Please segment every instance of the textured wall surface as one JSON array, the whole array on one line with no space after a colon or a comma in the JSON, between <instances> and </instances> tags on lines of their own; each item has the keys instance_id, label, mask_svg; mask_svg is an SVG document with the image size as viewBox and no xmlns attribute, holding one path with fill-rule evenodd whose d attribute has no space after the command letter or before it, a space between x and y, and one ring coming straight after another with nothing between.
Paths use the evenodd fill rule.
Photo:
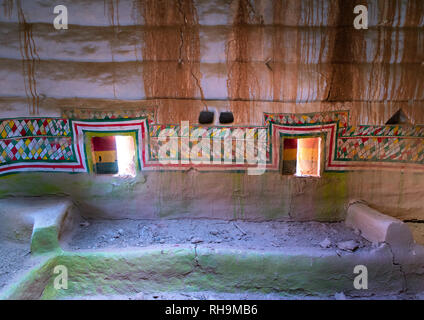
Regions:
<instances>
[{"instance_id":1,"label":"textured wall surface","mask_svg":"<svg viewBox=\"0 0 424 320\"><path fill-rule=\"evenodd\" d=\"M197 123L198 111L208 106L223 110L230 109L234 111L237 124L261 124L263 112L307 112L351 108L352 124L384 124L397 109L403 108L413 123L424 123L424 114L421 110L424 97L424 3L420 0L370 0L366 1L342 0L209 0L162 1L122 0L62 1L68 8L69 30L55 30L53 25L55 1L40 1L3 0L0 15L0 74L2 81L0 96L2 115L18 116L41 115L60 116L59 107L66 106L112 108L117 106L154 105L159 106L158 117L159 123L172 123L187 119ZM353 26L353 8L356 3L367 4L369 12L369 30L355 30Z\"/></svg>"},{"instance_id":2,"label":"textured wall surface","mask_svg":"<svg viewBox=\"0 0 424 320\"><path fill-rule=\"evenodd\" d=\"M0 118L31 117L62 117L65 108L97 110L101 113L119 110L153 110L157 124L177 124L184 119L196 124L199 110L234 111L235 125L263 125L264 113L300 113L349 110L349 125L383 125L399 108L403 110L413 125L424 124L424 2L420 0L233 0L125 0L61 1L69 10L69 30L55 30L53 25L55 1L2 0L0 10ZM81 175L19 174L0 178L0 195L35 195L62 193L72 194L90 212L107 216L116 215L123 196L126 201L120 215L129 216L191 216L233 217L242 211L250 219L279 218L336 220L343 217L344 206L352 198L363 198L384 212L401 218L420 219L424 218L424 206L422 202L423 173L376 171L325 174L320 180L308 180L271 174L253 178L241 173L145 173L131 181L116 182L113 178ZM369 30L353 29L353 9L356 4L366 4L369 11ZM143 203L146 209L142 214L139 209ZM35 188L43 180L43 187Z\"/></svg>"}]
</instances>

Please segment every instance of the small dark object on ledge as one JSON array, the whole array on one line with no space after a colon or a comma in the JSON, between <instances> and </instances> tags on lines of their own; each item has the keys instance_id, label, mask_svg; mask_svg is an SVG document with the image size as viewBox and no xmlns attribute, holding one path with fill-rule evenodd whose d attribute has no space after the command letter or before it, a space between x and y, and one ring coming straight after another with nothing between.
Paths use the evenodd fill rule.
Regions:
<instances>
[{"instance_id":1,"label":"small dark object on ledge","mask_svg":"<svg viewBox=\"0 0 424 320\"><path fill-rule=\"evenodd\" d=\"M214 117L214 112L208 111L201 111L198 120L200 124L209 124L213 123Z\"/></svg>"},{"instance_id":2,"label":"small dark object on ledge","mask_svg":"<svg viewBox=\"0 0 424 320\"><path fill-rule=\"evenodd\" d=\"M225 124L232 123L234 121L234 117L232 112L221 112L220 114L219 121L220 123Z\"/></svg>"}]
</instances>

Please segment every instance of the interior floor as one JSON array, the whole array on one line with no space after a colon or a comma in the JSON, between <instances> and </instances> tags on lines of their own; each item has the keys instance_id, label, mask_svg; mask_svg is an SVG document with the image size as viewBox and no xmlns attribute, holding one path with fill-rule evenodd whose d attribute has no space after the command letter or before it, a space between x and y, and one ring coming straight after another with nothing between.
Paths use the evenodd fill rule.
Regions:
<instances>
[{"instance_id":1,"label":"interior floor","mask_svg":"<svg viewBox=\"0 0 424 320\"><path fill-rule=\"evenodd\" d=\"M62 245L73 251L78 250L131 247L141 247L155 245L171 245L190 244L214 246L218 247L227 246L234 248L257 250L304 250L336 250L339 255L355 251L366 250L372 247L372 244L351 229L347 228L344 223L296 222L280 222L274 221L264 222L231 221L203 219L153 220L125 220L86 220L75 230L68 241Z\"/></svg>"},{"instance_id":2,"label":"interior floor","mask_svg":"<svg viewBox=\"0 0 424 320\"><path fill-rule=\"evenodd\" d=\"M23 272L28 269L35 264L35 260L31 259L30 250L30 246L29 242L24 243L20 243L8 241L2 241L0 248L0 290L4 288L7 284L19 274Z\"/></svg>"},{"instance_id":3,"label":"interior floor","mask_svg":"<svg viewBox=\"0 0 424 320\"><path fill-rule=\"evenodd\" d=\"M247 292L239 293L228 293L204 291L205 292L141 292L135 295L96 296L85 296L73 297L72 300L102 300L106 299L111 300L421 300L424 298L424 294L420 295L410 295L406 294L392 295L375 295L364 297L357 297L347 296L342 292L338 293L331 297L322 297L306 295L283 295L275 293L264 294Z\"/></svg>"}]
</instances>

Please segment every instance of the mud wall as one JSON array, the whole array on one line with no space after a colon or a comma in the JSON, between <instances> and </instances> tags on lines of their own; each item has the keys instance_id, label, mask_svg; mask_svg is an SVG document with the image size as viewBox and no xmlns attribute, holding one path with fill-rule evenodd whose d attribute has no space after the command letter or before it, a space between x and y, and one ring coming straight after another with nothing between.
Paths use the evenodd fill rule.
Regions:
<instances>
[{"instance_id":1,"label":"mud wall","mask_svg":"<svg viewBox=\"0 0 424 320\"><path fill-rule=\"evenodd\" d=\"M305 220L336 221L344 219L346 208L350 199L363 199L379 210L397 218L405 220L422 219L423 208L421 191L423 174L377 171L358 173L326 173L319 179L300 179L295 177L269 173L259 176L250 176L244 173L212 172L197 172L193 170L189 172L149 172L137 175L136 179L126 179L84 174L50 173L22 173L0 177L0 198L23 196L71 196L84 216L95 218L189 218L242 219L259 221L266 220Z\"/></svg>"},{"instance_id":2,"label":"mud wall","mask_svg":"<svg viewBox=\"0 0 424 320\"><path fill-rule=\"evenodd\" d=\"M169 124L187 120L195 124L200 110L234 111L235 125L263 125L263 112L284 113L298 113L349 110L350 124L383 125L400 107L414 125L424 124L424 5L421 0L397 1L375 0L362 1L304 0L221 0L207 1L203 0L157 1L127 0L61 1L69 9L69 30L54 30L53 25L55 1L37 1L3 0L0 16L0 118L39 116L62 116L63 107L105 110L155 108L157 123ZM0 177L1 196L62 193L71 194L91 213L113 216L126 198L126 215L167 216L174 210L176 214L231 217L242 212L247 218L341 219L346 202L353 197L367 200L383 212L407 219L422 219L424 207L422 200L423 173L372 171L325 174L320 180L285 177L272 173L254 178L242 173L177 173L173 172L143 173L133 181L116 181L112 178L85 175L39 174L20 174ZM369 11L369 30L353 29L353 8L355 4L366 4ZM44 180L44 188L36 188ZM140 205L147 209L140 214ZM120 185L116 194L114 184Z\"/></svg>"}]
</instances>

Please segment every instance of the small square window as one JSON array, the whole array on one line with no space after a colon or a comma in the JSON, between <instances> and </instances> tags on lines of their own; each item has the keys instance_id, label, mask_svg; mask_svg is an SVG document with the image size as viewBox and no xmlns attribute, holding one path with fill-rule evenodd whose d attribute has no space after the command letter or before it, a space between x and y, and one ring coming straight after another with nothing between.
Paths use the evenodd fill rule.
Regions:
<instances>
[{"instance_id":1,"label":"small square window","mask_svg":"<svg viewBox=\"0 0 424 320\"><path fill-rule=\"evenodd\" d=\"M301 177L305 177L309 176L320 177L320 171L321 138L317 137L313 137L309 138L284 138L283 142L282 167L282 174L287 175L293 175Z\"/></svg>"},{"instance_id":2,"label":"small square window","mask_svg":"<svg viewBox=\"0 0 424 320\"><path fill-rule=\"evenodd\" d=\"M95 173L100 174L118 174L118 166L116 145L116 141L114 136L106 136L104 137L93 137L91 141L92 141L93 158L93 168Z\"/></svg>"},{"instance_id":3,"label":"small square window","mask_svg":"<svg viewBox=\"0 0 424 320\"><path fill-rule=\"evenodd\" d=\"M93 169L96 174L114 174L120 176L135 176L135 162L134 155L135 157L134 139L130 136L103 136L99 137L94 137L91 139L93 164Z\"/></svg>"}]
</instances>

